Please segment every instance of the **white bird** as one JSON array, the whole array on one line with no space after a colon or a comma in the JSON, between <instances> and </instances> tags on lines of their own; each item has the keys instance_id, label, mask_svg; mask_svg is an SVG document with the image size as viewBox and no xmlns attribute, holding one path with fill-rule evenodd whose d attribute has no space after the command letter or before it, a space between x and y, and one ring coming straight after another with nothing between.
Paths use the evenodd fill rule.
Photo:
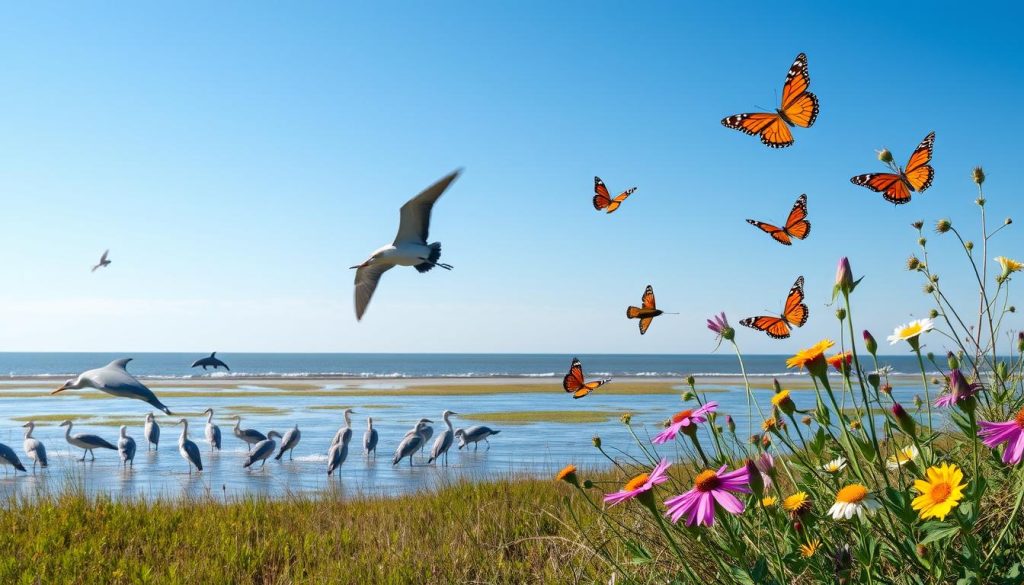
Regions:
<instances>
[{"instance_id":1,"label":"white bird","mask_svg":"<svg viewBox=\"0 0 1024 585\"><path fill-rule=\"evenodd\" d=\"M267 437L257 430L253 429L240 429L240 416L234 415L232 418L236 421L233 428L233 434L238 438L242 440L248 444L249 451L251 454L253 446L267 439Z\"/></svg>"},{"instance_id":2,"label":"white bird","mask_svg":"<svg viewBox=\"0 0 1024 585\"><path fill-rule=\"evenodd\" d=\"M435 441L432 450L428 463L436 461L443 455L444 459L444 463L447 467L447 453L453 443L454 431L448 416L459 414L446 409L443 413L443 420L447 428L441 432Z\"/></svg>"},{"instance_id":3,"label":"white bird","mask_svg":"<svg viewBox=\"0 0 1024 585\"><path fill-rule=\"evenodd\" d=\"M275 458L276 460L280 460L285 452L289 452L289 460L292 460L293 456L293 451L301 439L301 433L296 423L293 429L288 430L283 437L281 442L281 446L279 451Z\"/></svg>"},{"instance_id":4,"label":"white bird","mask_svg":"<svg viewBox=\"0 0 1024 585\"><path fill-rule=\"evenodd\" d=\"M136 443L133 438L127 435L127 427L123 425L120 428L120 437L118 443L118 449L122 463L122 465L133 467L133 462L136 450Z\"/></svg>"},{"instance_id":5,"label":"white bird","mask_svg":"<svg viewBox=\"0 0 1024 585\"><path fill-rule=\"evenodd\" d=\"M13 467L18 471L26 472L27 470L20 461L15 451L5 444L0 443L0 465L4 465Z\"/></svg>"},{"instance_id":6,"label":"white bird","mask_svg":"<svg viewBox=\"0 0 1024 585\"><path fill-rule=\"evenodd\" d=\"M372 451L374 461L376 457L376 448L378 441L378 434L377 430L373 428L373 418L368 416L367 421L368 426L363 438L363 445L364 451L368 459Z\"/></svg>"},{"instance_id":7,"label":"white bird","mask_svg":"<svg viewBox=\"0 0 1024 585\"><path fill-rule=\"evenodd\" d=\"M37 463L43 468L46 468L48 464L45 447L42 442L32 436L35 426L34 421L29 421L22 426L26 428L23 446L24 450L29 458L33 460L33 472L34 474Z\"/></svg>"},{"instance_id":8,"label":"white bird","mask_svg":"<svg viewBox=\"0 0 1024 585\"><path fill-rule=\"evenodd\" d=\"M457 429L454 436L460 440L459 449L466 447L470 443L474 443L474 451L478 450L478 443L482 440L487 443L487 450L490 447L488 437L500 433L500 430L493 430L488 427L480 425L476 425L465 429Z\"/></svg>"},{"instance_id":9,"label":"white bird","mask_svg":"<svg viewBox=\"0 0 1024 585\"><path fill-rule=\"evenodd\" d=\"M66 441L73 446L83 449L83 457L78 461L85 461L86 454L90 455L93 461L95 460L94 449L100 448L104 449L117 450L116 446L97 435L78 433L71 435L73 424L71 420L65 420L58 426L66 427Z\"/></svg>"},{"instance_id":10,"label":"white bird","mask_svg":"<svg viewBox=\"0 0 1024 585\"><path fill-rule=\"evenodd\" d=\"M184 417L177 422L184 426L178 442L180 455L187 461L189 468L189 474L192 475L192 466L194 465L199 472L203 470L200 452L198 446L188 438L188 422Z\"/></svg>"},{"instance_id":11,"label":"white bird","mask_svg":"<svg viewBox=\"0 0 1024 585\"><path fill-rule=\"evenodd\" d=\"M412 466L412 457L415 452L420 449L425 441L423 433L428 421L424 419L416 425L414 432L406 435L400 443L393 457L393 465L397 465L403 457L408 457L410 466Z\"/></svg>"},{"instance_id":12,"label":"white bird","mask_svg":"<svg viewBox=\"0 0 1024 585\"><path fill-rule=\"evenodd\" d=\"M339 442L332 444L328 452L328 464L327 475L330 476L344 463L347 458L349 449L349 442L351 438L351 433L342 437Z\"/></svg>"},{"instance_id":13,"label":"white bird","mask_svg":"<svg viewBox=\"0 0 1024 585\"><path fill-rule=\"evenodd\" d=\"M265 461L273 454L278 444L273 440L276 436L280 440L281 436L276 430L272 430L267 434L267 438L256 444L248 456L243 466L245 468L250 468L256 461L261 461L261 470L265 465Z\"/></svg>"},{"instance_id":14,"label":"white bird","mask_svg":"<svg viewBox=\"0 0 1024 585\"><path fill-rule=\"evenodd\" d=\"M160 429L159 424L155 421L153 413L147 413L144 426L144 437L147 443L147 450L155 449L158 450L158 446L160 435Z\"/></svg>"},{"instance_id":15,"label":"white bird","mask_svg":"<svg viewBox=\"0 0 1024 585\"><path fill-rule=\"evenodd\" d=\"M170 410L159 400L151 390L126 371L126 366L133 358L116 359L104 367L86 371L73 380L67 380L62 386L50 393L56 394L69 389L92 388L99 390L117 397L137 399L146 402L167 414L172 414Z\"/></svg>"},{"instance_id":16,"label":"white bird","mask_svg":"<svg viewBox=\"0 0 1024 585\"><path fill-rule=\"evenodd\" d=\"M419 433L423 435L423 441L420 447L421 453L425 448L425 447L433 436L434 430L432 426L426 425L421 429L419 427L419 423L432 423L432 421L425 418L421 418L413 429L408 431L403 438L408 437L415 433Z\"/></svg>"},{"instance_id":17,"label":"white bird","mask_svg":"<svg viewBox=\"0 0 1024 585\"><path fill-rule=\"evenodd\" d=\"M366 261L350 268L356 269L355 284L355 307L357 320L361 320L383 273L397 265L415 267L418 272L424 273L436 266L449 270L453 269L450 265L437 262L441 255L441 242L427 243L432 206L459 174L461 170L456 170L405 203L400 210L400 225L393 243L374 251Z\"/></svg>"},{"instance_id":18,"label":"white bird","mask_svg":"<svg viewBox=\"0 0 1024 585\"><path fill-rule=\"evenodd\" d=\"M209 408L203 413L209 415L205 427L205 436L207 441L210 445L211 451L221 449L221 432L219 426L212 422L214 412L212 408Z\"/></svg>"},{"instance_id":19,"label":"white bird","mask_svg":"<svg viewBox=\"0 0 1024 585\"><path fill-rule=\"evenodd\" d=\"M93 266L91 272L95 272L99 268L108 266L112 262L108 259L109 249L107 249L100 258L99 263Z\"/></svg>"},{"instance_id":20,"label":"white bird","mask_svg":"<svg viewBox=\"0 0 1024 585\"><path fill-rule=\"evenodd\" d=\"M352 434L351 425L351 415L354 411L350 408L346 408L343 412L345 422L344 426L339 428L332 440L331 445L337 444L343 441L348 442L351 438Z\"/></svg>"}]
</instances>

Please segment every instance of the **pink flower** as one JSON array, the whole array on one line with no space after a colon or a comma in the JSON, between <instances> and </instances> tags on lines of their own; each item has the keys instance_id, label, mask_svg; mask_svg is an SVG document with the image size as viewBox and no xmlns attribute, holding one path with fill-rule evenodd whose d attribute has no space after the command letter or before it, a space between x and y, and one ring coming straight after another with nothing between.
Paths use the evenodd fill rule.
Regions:
<instances>
[{"instance_id":1,"label":"pink flower","mask_svg":"<svg viewBox=\"0 0 1024 585\"><path fill-rule=\"evenodd\" d=\"M672 418L672 424L651 441L655 444L663 444L673 439L681 432L688 433L696 431L695 425L706 422L705 415L716 411L718 406L718 402L710 402L699 408L691 410L684 410L675 414Z\"/></svg>"},{"instance_id":2,"label":"pink flower","mask_svg":"<svg viewBox=\"0 0 1024 585\"><path fill-rule=\"evenodd\" d=\"M723 339L730 341L734 340L735 331L730 325L724 312L723 312L707 320L707 328L716 334L716 342L720 345Z\"/></svg>"},{"instance_id":3,"label":"pink flower","mask_svg":"<svg viewBox=\"0 0 1024 585\"><path fill-rule=\"evenodd\" d=\"M651 490L654 485L663 483L668 480L667 469L670 465L668 459L662 459L649 474L645 473L638 475L625 484L622 490L611 494L607 494L604 498L604 502L612 506L625 501L633 499Z\"/></svg>"},{"instance_id":4,"label":"pink flower","mask_svg":"<svg viewBox=\"0 0 1024 585\"><path fill-rule=\"evenodd\" d=\"M767 452L763 452L759 458L755 463L756 468L758 469L766 489L772 487L772 477L775 473L774 466L774 460L771 454Z\"/></svg>"},{"instance_id":5,"label":"pink flower","mask_svg":"<svg viewBox=\"0 0 1024 585\"><path fill-rule=\"evenodd\" d=\"M713 526L716 503L729 513L738 515L744 511L744 504L731 493L751 493L749 486L749 475L745 466L725 474L726 466L722 466L717 472L708 469L697 475L694 480L694 489L666 501L667 513L673 523L677 523L683 516L687 517L686 526L702 525Z\"/></svg>"},{"instance_id":6,"label":"pink flower","mask_svg":"<svg viewBox=\"0 0 1024 585\"><path fill-rule=\"evenodd\" d=\"M982 388L981 384L977 383L969 384L958 369L953 369L948 377L948 384L950 392L939 397L934 404L938 407L949 407L954 405L961 401L974 397Z\"/></svg>"},{"instance_id":7,"label":"pink flower","mask_svg":"<svg viewBox=\"0 0 1024 585\"><path fill-rule=\"evenodd\" d=\"M998 422L978 421L980 428L978 435L983 438L983 445L993 449L1003 443L1007 443L1002 459L1005 464L1017 465L1024 455L1024 408L1012 419L1005 422Z\"/></svg>"}]
</instances>

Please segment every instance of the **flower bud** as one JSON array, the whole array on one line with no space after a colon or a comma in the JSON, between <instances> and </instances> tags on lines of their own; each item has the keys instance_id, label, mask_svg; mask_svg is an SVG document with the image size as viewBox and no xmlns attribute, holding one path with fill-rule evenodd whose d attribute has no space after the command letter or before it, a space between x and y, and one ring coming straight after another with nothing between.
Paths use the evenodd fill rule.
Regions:
<instances>
[{"instance_id":1,"label":"flower bud","mask_svg":"<svg viewBox=\"0 0 1024 585\"><path fill-rule=\"evenodd\" d=\"M959 368L959 361L956 355L952 352L947 352L947 362L948 366L951 370L955 370Z\"/></svg>"},{"instance_id":2,"label":"flower bud","mask_svg":"<svg viewBox=\"0 0 1024 585\"><path fill-rule=\"evenodd\" d=\"M1008 376L1008 370L1006 362L1002 361L997 362L995 370L996 377L1001 380L1006 380Z\"/></svg>"},{"instance_id":3,"label":"flower bud","mask_svg":"<svg viewBox=\"0 0 1024 585\"><path fill-rule=\"evenodd\" d=\"M1015 313L1015 306L1012 305L1008 307L1007 311L1011 313Z\"/></svg>"},{"instance_id":4,"label":"flower bud","mask_svg":"<svg viewBox=\"0 0 1024 585\"><path fill-rule=\"evenodd\" d=\"M860 429L862 425L863 424L859 421L861 420L854 419L856 420L852 420L849 424L850 429L855 431Z\"/></svg>"},{"instance_id":5,"label":"flower bud","mask_svg":"<svg viewBox=\"0 0 1024 585\"><path fill-rule=\"evenodd\" d=\"M929 312L929 318L934 319L938 317L939 316L939 312L935 309L931 309Z\"/></svg>"},{"instance_id":6,"label":"flower bud","mask_svg":"<svg viewBox=\"0 0 1024 585\"><path fill-rule=\"evenodd\" d=\"M752 434L749 440L749 443L753 445L757 445L761 440L761 436L758 434Z\"/></svg>"},{"instance_id":7,"label":"flower bud","mask_svg":"<svg viewBox=\"0 0 1024 585\"><path fill-rule=\"evenodd\" d=\"M878 346L876 341L869 331L865 330L863 332L863 337L867 351L873 356L875 356L877 351Z\"/></svg>"},{"instance_id":8,"label":"flower bud","mask_svg":"<svg viewBox=\"0 0 1024 585\"><path fill-rule=\"evenodd\" d=\"M593 482L589 479L585 480L584 479L583 485L584 489L592 489L594 486Z\"/></svg>"},{"instance_id":9,"label":"flower bud","mask_svg":"<svg viewBox=\"0 0 1024 585\"><path fill-rule=\"evenodd\" d=\"M934 361L934 353L932 352L927 352L925 355L928 360L930 361Z\"/></svg>"},{"instance_id":10,"label":"flower bud","mask_svg":"<svg viewBox=\"0 0 1024 585\"><path fill-rule=\"evenodd\" d=\"M920 395L915 394L913 398L913 402L916 408L920 409L923 404L923 400L921 399Z\"/></svg>"},{"instance_id":11,"label":"flower bud","mask_svg":"<svg viewBox=\"0 0 1024 585\"><path fill-rule=\"evenodd\" d=\"M782 391L782 388L780 383L777 378L773 378L773 391L777 394Z\"/></svg>"},{"instance_id":12,"label":"flower bud","mask_svg":"<svg viewBox=\"0 0 1024 585\"><path fill-rule=\"evenodd\" d=\"M841 307L836 310L836 316L839 321L843 321L846 317L846 309Z\"/></svg>"},{"instance_id":13,"label":"flower bud","mask_svg":"<svg viewBox=\"0 0 1024 585\"><path fill-rule=\"evenodd\" d=\"M727 415L726 417L726 421L727 427L730 433L735 433L736 426L734 420L731 416L732 415Z\"/></svg>"},{"instance_id":14,"label":"flower bud","mask_svg":"<svg viewBox=\"0 0 1024 585\"><path fill-rule=\"evenodd\" d=\"M923 291L927 294L931 294L935 291L935 287L931 284L927 284L923 287Z\"/></svg>"},{"instance_id":15,"label":"flower bud","mask_svg":"<svg viewBox=\"0 0 1024 585\"><path fill-rule=\"evenodd\" d=\"M1004 221L1004 225L1011 225L1013 222L1012 218L1010 217L1006 217Z\"/></svg>"},{"instance_id":16,"label":"flower bud","mask_svg":"<svg viewBox=\"0 0 1024 585\"><path fill-rule=\"evenodd\" d=\"M978 197L975 202L976 202L977 206L984 207L986 200L984 197Z\"/></svg>"},{"instance_id":17,"label":"flower bud","mask_svg":"<svg viewBox=\"0 0 1024 585\"><path fill-rule=\"evenodd\" d=\"M926 238L922 237L918 239L918 242L919 246L924 247L926 246L927 240Z\"/></svg>"},{"instance_id":18,"label":"flower bud","mask_svg":"<svg viewBox=\"0 0 1024 585\"><path fill-rule=\"evenodd\" d=\"M876 390L878 390L880 382L880 376L876 373L870 373L867 377L869 384Z\"/></svg>"},{"instance_id":19,"label":"flower bud","mask_svg":"<svg viewBox=\"0 0 1024 585\"><path fill-rule=\"evenodd\" d=\"M891 153L888 149L883 148L883 150L877 151L878 159L885 164L889 164L893 162L893 157Z\"/></svg>"},{"instance_id":20,"label":"flower bud","mask_svg":"<svg viewBox=\"0 0 1024 585\"><path fill-rule=\"evenodd\" d=\"M908 271L914 271L920 269L921 264L919 260L916 256L912 255L907 259L906 266Z\"/></svg>"},{"instance_id":21,"label":"flower bud","mask_svg":"<svg viewBox=\"0 0 1024 585\"><path fill-rule=\"evenodd\" d=\"M691 391L686 391L682 396L682 401L687 402L695 399L697 397L696 396L695 392Z\"/></svg>"},{"instance_id":22,"label":"flower bud","mask_svg":"<svg viewBox=\"0 0 1024 585\"><path fill-rule=\"evenodd\" d=\"M983 184L985 180L985 174L981 166L976 166L972 171L972 180L979 186Z\"/></svg>"},{"instance_id":23,"label":"flower bud","mask_svg":"<svg viewBox=\"0 0 1024 585\"><path fill-rule=\"evenodd\" d=\"M911 224L914 228L919 230L922 229L923 225L924 222L921 220L917 220Z\"/></svg>"},{"instance_id":24,"label":"flower bud","mask_svg":"<svg viewBox=\"0 0 1024 585\"><path fill-rule=\"evenodd\" d=\"M620 417L620 421L625 425L630 425L631 421L631 413L627 412L623 413Z\"/></svg>"},{"instance_id":25,"label":"flower bud","mask_svg":"<svg viewBox=\"0 0 1024 585\"><path fill-rule=\"evenodd\" d=\"M1024 331L1022 331L1018 333L1018 353L1024 353Z\"/></svg>"},{"instance_id":26,"label":"flower bud","mask_svg":"<svg viewBox=\"0 0 1024 585\"><path fill-rule=\"evenodd\" d=\"M969 241L966 241L964 245L967 251L969 251L969 252L973 250L974 245L972 241L968 240Z\"/></svg>"},{"instance_id":27,"label":"flower bud","mask_svg":"<svg viewBox=\"0 0 1024 585\"><path fill-rule=\"evenodd\" d=\"M770 436L767 434L765 434L761 437L761 441L762 447L766 449L771 446L772 441Z\"/></svg>"},{"instance_id":28,"label":"flower bud","mask_svg":"<svg viewBox=\"0 0 1024 585\"><path fill-rule=\"evenodd\" d=\"M754 461L747 458L745 466L749 479L749 486L753 494L759 499L762 497L764 488L764 481L762 476Z\"/></svg>"},{"instance_id":29,"label":"flower bud","mask_svg":"<svg viewBox=\"0 0 1024 585\"><path fill-rule=\"evenodd\" d=\"M845 292L847 292L853 285L853 279L851 266L847 257L842 257L838 262L835 280L835 285Z\"/></svg>"},{"instance_id":30,"label":"flower bud","mask_svg":"<svg viewBox=\"0 0 1024 585\"><path fill-rule=\"evenodd\" d=\"M802 532L802 528L803 530L802 524L798 521L794 521L792 525L795 532Z\"/></svg>"},{"instance_id":31,"label":"flower bud","mask_svg":"<svg viewBox=\"0 0 1024 585\"><path fill-rule=\"evenodd\" d=\"M934 283L937 283L939 280L939 275L937 274L932 274L930 277L930 281Z\"/></svg>"},{"instance_id":32,"label":"flower bud","mask_svg":"<svg viewBox=\"0 0 1024 585\"><path fill-rule=\"evenodd\" d=\"M948 219L940 219L936 224L935 229L936 233L943 234L947 232L951 229L951 221Z\"/></svg>"},{"instance_id":33,"label":"flower bud","mask_svg":"<svg viewBox=\"0 0 1024 585\"><path fill-rule=\"evenodd\" d=\"M694 376L690 375L689 375L686 380L687 383L692 389L695 385L695 380Z\"/></svg>"},{"instance_id":34,"label":"flower bud","mask_svg":"<svg viewBox=\"0 0 1024 585\"><path fill-rule=\"evenodd\" d=\"M891 395L893 388L890 384L886 383L881 385L879 389L879 391L887 395Z\"/></svg>"},{"instance_id":35,"label":"flower bud","mask_svg":"<svg viewBox=\"0 0 1024 585\"><path fill-rule=\"evenodd\" d=\"M812 420L811 416L807 415L806 415L801 418L801 422L807 426L811 426Z\"/></svg>"},{"instance_id":36,"label":"flower bud","mask_svg":"<svg viewBox=\"0 0 1024 585\"><path fill-rule=\"evenodd\" d=\"M602 442L600 437L596 435L592 437L592 445L598 449L601 449L602 443Z\"/></svg>"},{"instance_id":37,"label":"flower bud","mask_svg":"<svg viewBox=\"0 0 1024 585\"><path fill-rule=\"evenodd\" d=\"M909 435L914 436L916 432L916 422L897 401L891 408L891 411L895 420L897 427L905 433Z\"/></svg>"},{"instance_id":38,"label":"flower bud","mask_svg":"<svg viewBox=\"0 0 1024 585\"><path fill-rule=\"evenodd\" d=\"M927 546L923 544L917 544L915 547L915 551L919 557L923 559L927 559L928 551Z\"/></svg>"}]
</instances>

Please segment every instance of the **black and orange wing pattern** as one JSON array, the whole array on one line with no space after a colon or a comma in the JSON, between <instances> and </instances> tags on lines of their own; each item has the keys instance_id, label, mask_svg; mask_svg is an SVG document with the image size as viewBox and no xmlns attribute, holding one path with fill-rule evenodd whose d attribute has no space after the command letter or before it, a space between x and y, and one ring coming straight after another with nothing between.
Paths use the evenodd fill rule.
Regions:
<instances>
[{"instance_id":1,"label":"black and orange wing pattern","mask_svg":"<svg viewBox=\"0 0 1024 585\"><path fill-rule=\"evenodd\" d=\"M601 386L610 381L610 379L605 379L596 381L586 382L583 374L582 365L578 358L574 358L572 362L568 373L563 380L563 387L566 392L573 393L573 398L576 399L582 398Z\"/></svg>"},{"instance_id":2,"label":"black and orange wing pattern","mask_svg":"<svg viewBox=\"0 0 1024 585\"><path fill-rule=\"evenodd\" d=\"M935 137L935 133L931 132L925 137L912 154L903 173L905 179L910 185L913 190L917 192L922 192L930 187L934 176L934 170L930 163L932 157Z\"/></svg>"},{"instance_id":3,"label":"black and orange wing pattern","mask_svg":"<svg viewBox=\"0 0 1024 585\"><path fill-rule=\"evenodd\" d=\"M606 210L607 213L611 213L618 209L622 202L626 200L632 193L636 191L636 187L631 188L621 193L613 199L610 194L606 186L600 178L596 176L594 177L595 187L595 194L593 198L593 204L596 210Z\"/></svg>"},{"instance_id":4,"label":"black and orange wing pattern","mask_svg":"<svg viewBox=\"0 0 1024 585\"><path fill-rule=\"evenodd\" d=\"M797 199L787 219L785 226L781 228L772 224L751 219L745 220L768 234L781 244L789 246L792 242L791 238L804 239L809 235L811 224L806 219L808 213L807 208L807 198L805 194Z\"/></svg>"},{"instance_id":5,"label":"black and orange wing pattern","mask_svg":"<svg viewBox=\"0 0 1024 585\"><path fill-rule=\"evenodd\" d=\"M900 169L899 174L893 173L870 173L855 176L851 178L851 183L882 193L884 199L897 205L906 203L910 201L912 191L922 192L930 187L934 174L934 170L930 163L933 151L935 133L931 132L925 137L912 154L905 169Z\"/></svg>"},{"instance_id":6,"label":"black and orange wing pattern","mask_svg":"<svg viewBox=\"0 0 1024 585\"><path fill-rule=\"evenodd\" d=\"M777 339L784 339L789 337L791 332L791 326L802 327L807 321L809 314L808 308L804 301L805 295L803 290L804 280L802 276L797 278L787 297L782 314L778 316L759 316L743 319L740 324L764 332L771 337Z\"/></svg>"},{"instance_id":7,"label":"black and orange wing pattern","mask_svg":"<svg viewBox=\"0 0 1024 585\"><path fill-rule=\"evenodd\" d=\"M810 79L806 54L800 53L795 59L788 72L783 87L781 106L776 113L764 112L738 114L724 118L721 122L725 127L741 131L750 135L759 135L763 144L772 148L782 148L790 146L795 142L789 126L797 126L808 128L813 125L819 112L819 103L817 97L809 91Z\"/></svg>"}]
</instances>

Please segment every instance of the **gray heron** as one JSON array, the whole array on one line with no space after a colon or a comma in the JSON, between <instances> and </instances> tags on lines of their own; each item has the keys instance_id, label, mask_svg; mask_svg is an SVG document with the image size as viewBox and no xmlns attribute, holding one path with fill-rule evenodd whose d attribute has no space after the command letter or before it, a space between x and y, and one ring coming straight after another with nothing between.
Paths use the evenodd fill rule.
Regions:
<instances>
[{"instance_id":1,"label":"gray heron","mask_svg":"<svg viewBox=\"0 0 1024 585\"><path fill-rule=\"evenodd\" d=\"M363 445L364 451L368 459L372 451L374 461L376 457L376 448L378 441L378 434L377 430L373 428L373 421L372 417L367 417L367 428L363 438Z\"/></svg>"},{"instance_id":2,"label":"gray heron","mask_svg":"<svg viewBox=\"0 0 1024 585\"><path fill-rule=\"evenodd\" d=\"M43 468L47 468L48 462L45 447L42 442L32 436L35 426L34 421L29 421L22 426L26 429L23 446L24 450L27 455L33 462L33 474L35 471L37 463Z\"/></svg>"},{"instance_id":3,"label":"gray heron","mask_svg":"<svg viewBox=\"0 0 1024 585\"><path fill-rule=\"evenodd\" d=\"M424 433L428 422L433 422L426 419L422 419L417 424L413 432L406 435L400 443L395 452L392 463L396 465L405 457L409 458L410 468L413 464L412 459L415 452L419 450L425 442Z\"/></svg>"},{"instance_id":4,"label":"gray heron","mask_svg":"<svg viewBox=\"0 0 1024 585\"><path fill-rule=\"evenodd\" d=\"M127 435L127 427L123 425L120 428L120 437L117 445L122 464L124 466L129 466L133 467L133 462L136 450L136 443L134 439Z\"/></svg>"},{"instance_id":5,"label":"gray heron","mask_svg":"<svg viewBox=\"0 0 1024 585\"><path fill-rule=\"evenodd\" d=\"M356 269L355 282L355 308L357 320L361 320L383 273L395 266L413 266L420 273L426 272L437 266L451 271L452 266L438 262L441 255L441 242L427 243L432 208L438 199L459 174L461 170L456 170L438 181L405 203L400 209L400 225L396 236L392 244L379 248L364 262L351 268Z\"/></svg>"},{"instance_id":6,"label":"gray heron","mask_svg":"<svg viewBox=\"0 0 1024 585\"><path fill-rule=\"evenodd\" d=\"M337 444L343 441L348 442L351 438L352 434L351 425L351 415L354 411L350 408L346 408L343 412L345 423L346 424L337 431L332 440L331 445Z\"/></svg>"},{"instance_id":7,"label":"gray heron","mask_svg":"<svg viewBox=\"0 0 1024 585\"><path fill-rule=\"evenodd\" d=\"M420 447L421 453L432 437L434 431L432 426L426 425L421 429L419 427L419 423L432 423L432 421L421 417L414 428L408 431L403 438L407 438L417 432L423 435L423 441Z\"/></svg>"},{"instance_id":8,"label":"gray heron","mask_svg":"<svg viewBox=\"0 0 1024 585\"><path fill-rule=\"evenodd\" d=\"M430 458L428 460L428 464L437 460L443 455L444 459L444 464L448 466L447 455L448 451L453 443L454 433L452 425L448 416L459 414L446 409L443 413L443 419L447 428L440 433L433 445Z\"/></svg>"},{"instance_id":9,"label":"gray heron","mask_svg":"<svg viewBox=\"0 0 1024 585\"><path fill-rule=\"evenodd\" d=\"M343 463L347 459L351 434L343 437L340 442L332 444L328 452L328 464L327 475L331 476L333 472L340 468Z\"/></svg>"},{"instance_id":10,"label":"gray heron","mask_svg":"<svg viewBox=\"0 0 1024 585\"><path fill-rule=\"evenodd\" d=\"M470 443L474 444L474 451L478 450L478 443L482 440L486 442L488 451L490 447L488 437L500 433L500 430L493 430L486 426L476 425L465 429L460 428L455 431L455 437L459 439L460 443L458 448L461 450L464 447L468 447Z\"/></svg>"},{"instance_id":11,"label":"gray heron","mask_svg":"<svg viewBox=\"0 0 1024 585\"><path fill-rule=\"evenodd\" d=\"M293 456L293 451L301 439L301 432L296 424L293 428L287 431L281 439L281 446L279 451L275 458L276 460L280 460L286 451L289 453L289 460L292 460Z\"/></svg>"},{"instance_id":12,"label":"gray heron","mask_svg":"<svg viewBox=\"0 0 1024 585\"><path fill-rule=\"evenodd\" d=\"M221 449L221 432L219 426L213 423L213 416L214 412L212 408L208 408L204 413L208 416L205 428L205 437L211 448L211 451Z\"/></svg>"},{"instance_id":13,"label":"gray heron","mask_svg":"<svg viewBox=\"0 0 1024 585\"><path fill-rule=\"evenodd\" d=\"M254 445L258 444L267 439L267 436L255 429L241 429L240 424L241 418L237 414L232 417L235 421L233 429L233 435L247 443L250 453L251 453Z\"/></svg>"},{"instance_id":14,"label":"gray heron","mask_svg":"<svg viewBox=\"0 0 1024 585\"><path fill-rule=\"evenodd\" d=\"M126 366L133 358L123 358L111 362L106 366L86 371L73 380L69 379L62 386L50 393L55 394L71 389L93 388L117 397L134 399L143 401L168 414L172 414L168 407L163 404L150 389L126 371Z\"/></svg>"},{"instance_id":15,"label":"gray heron","mask_svg":"<svg viewBox=\"0 0 1024 585\"><path fill-rule=\"evenodd\" d=\"M160 426L155 420L153 413L150 412L146 415L144 427L144 437L147 443L147 451L153 449L158 450L158 446L160 435Z\"/></svg>"},{"instance_id":16,"label":"gray heron","mask_svg":"<svg viewBox=\"0 0 1024 585\"><path fill-rule=\"evenodd\" d=\"M261 462L261 469L265 467L265 461L273 454L276 449L277 445L273 438L281 439L281 435L276 430L272 430L267 434L267 438L255 445L245 461L243 468L249 468L257 461Z\"/></svg>"},{"instance_id":17,"label":"gray heron","mask_svg":"<svg viewBox=\"0 0 1024 585\"><path fill-rule=\"evenodd\" d=\"M0 443L0 465L11 466L17 471L27 472L27 471L19 459L15 451L5 444Z\"/></svg>"},{"instance_id":18,"label":"gray heron","mask_svg":"<svg viewBox=\"0 0 1024 585\"><path fill-rule=\"evenodd\" d=\"M95 460L95 456L93 450L99 448L117 451L117 447L106 440L97 435L81 433L71 434L73 423L69 420L65 420L58 426L66 427L66 441L71 445L83 449L83 457L78 461L85 461L86 454L91 455L91 460Z\"/></svg>"},{"instance_id":19,"label":"gray heron","mask_svg":"<svg viewBox=\"0 0 1024 585\"><path fill-rule=\"evenodd\" d=\"M195 443L188 438L188 419L182 418L177 423L183 425L182 431L178 442L179 452L189 465L189 474L192 475L192 465L199 471L203 471L203 467L199 448Z\"/></svg>"}]
</instances>

